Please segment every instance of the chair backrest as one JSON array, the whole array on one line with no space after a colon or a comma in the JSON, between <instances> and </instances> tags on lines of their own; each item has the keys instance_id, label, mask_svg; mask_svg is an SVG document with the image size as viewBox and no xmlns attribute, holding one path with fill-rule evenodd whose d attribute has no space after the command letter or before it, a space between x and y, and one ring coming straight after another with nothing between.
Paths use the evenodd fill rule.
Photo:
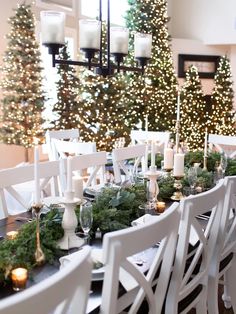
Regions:
<instances>
[{"instance_id":1,"label":"chair backrest","mask_svg":"<svg viewBox=\"0 0 236 314\"><path fill-rule=\"evenodd\" d=\"M208 136L208 140L209 144L213 144L213 145L217 151L222 152L224 152L227 156L231 158L235 157L236 153L236 136L229 136L213 134L209 134Z\"/></svg>"},{"instance_id":2,"label":"chair backrest","mask_svg":"<svg viewBox=\"0 0 236 314\"><path fill-rule=\"evenodd\" d=\"M161 312L167 289L176 245L179 220L178 204L174 203L162 216L155 216L142 225L137 226L105 234L103 241L103 261L105 265L105 271L102 294L101 314L119 313L123 311L127 306L131 306L129 313L137 313L140 306L146 296L149 307L149 311L141 312L146 313L157 314ZM146 255L146 271L136 264L136 259L138 255ZM125 293L119 296L119 280L126 289ZM157 288L152 289L153 285Z\"/></svg>"},{"instance_id":3,"label":"chair backrest","mask_svg":"<svg viewBox=\"0 0 236 314\"><path fill-rule=\"evenodd\" d=\"M47 152L49 156L49 160L57 160L57 155L55 155L55 149L52 144L51 141L52 139L69 140L74 142L78 142L79 136L79 130L77 129L69 129L67 130L51 130L53 131L48 130L45 135L46 142L47 148Z\"/></svg>"},{"instance_id":4,"label":"chair backrest","mask_svg":"<svg viewBox=\"0 0 236 314\"><path fill-rule=\"evenodd\" d=\"M193 307L195 307L197 302L201 302L201 304L206 310L206 298L207 290L209 265L215 249L218 236L224 201L225 187L222 179L215 187L210 190L197 195L190 196L182 201L180 203L181 218L180 222L179 235L172 275L168 292L165 309L167 313L185 313ZM199 217L206 213L210 216L208 220ZM198 313L207 313L202 308ZM191 293L195 296L191 299Z\"/></svg>"},{"instance_id":5,"label":"chair backrest","mask_svg":"<svg viewBox=\"0 0 236 314\"><path fill-rule=\"evenodd\" d=\"M69 154L79 155L84 154L89 154L95 152L96 152L96 142L74 142L61 140L55 139L51 139L51 144L53 149L55 161L61 158L64 158Z\"/></svg>"},{"instance_id":6,"label":"chair backrest","mask_svg":"<svg viewBox=\"0 0 236 314\"><path fill-rule=\"evenodd\" d=\"M10 206L19 207L19 211L25 211L29 209L33 200L32 195L35 191L34 190L34 167L33 163L28 165L1 170L0 171L0 204L2 208L4 215L6 218L11 211ZM59 196L59 179L62 169L59 161L40 162L38 166L39 171L40 187L41 196L47 196L47 194L54 196ZM25 187L27 182L29 184L30 188ZM25 193L26 189L28 190L28 193ZM30 193L30 199L28 198Z\"/></svg>"},{"instance_id":7,"label":"chair backrest","mask_svg":"<svg viewBox=\"0 0 236 314\"><path fill-rule=\"evenodd\" d=\"M69 263L63 268L51 276L37 284L19 293L1 300L0 307L0 313L9 314L15 314L22 313L29 314L33 313L37 314L48 313L55 313L59 314L68 313L75 313L82 314L86 313L86 309L90 286L92 263L90 255L91 250L87 245L79 252L78 257Z\"/></svg>"},{"instance_id":8,"label":"chair backrest","mask_svg":"<svg viewBox=\"0 0 236 314\"><path fill-rule=\"evenodd\" d=\"M138 144L140 145L129 146L127 147L114 149L112 152L112 158L113 164L114 178L116 183L120 183L122 181L121 172L122 171L123 171L125 176L125 180L130 179L133 174L136 173L141 162L142 158L144 158L146 150L146 145L144 144ZM129 160L133 160L135 161L131 171L130 172L129 165L127 162Z\"/></svg>"},{"instance_id":9,"label":"chair backrest","mask_svg":"<svg viewBox=\"0 0 236 314\"><path fill-rule=\"evenodd\" d=\"M131 130L130 137L131 137L131 141L133 145L138 144L142 144L146 142L147 141L151 141L153 140L157 142L158 143L158 147L157 148L159 152L163 153L165 148L167 147L170 137L170 133L167 131L162 131L164 132L158 131L153 131L135 130Z\"/></svg>"},{"instance_id":10,"label":"chair backrest","mask_svg":"<svg viewBox=\"0 0 236 314\"><path fill-rule=\"evenodd\" d=\"M98 182L102 185L104 185L105 181L105 166L107 162L107 158L105 150L101 152L97 152L90 154L76 156L72 157L71 165L72 171L80 171L88 169L92 169L86 176L86 180L84 184L85 189L86 188L94 184L94 179L96 179L98 174L99 176L100 182Z\"/></svg>"}]
</instances>

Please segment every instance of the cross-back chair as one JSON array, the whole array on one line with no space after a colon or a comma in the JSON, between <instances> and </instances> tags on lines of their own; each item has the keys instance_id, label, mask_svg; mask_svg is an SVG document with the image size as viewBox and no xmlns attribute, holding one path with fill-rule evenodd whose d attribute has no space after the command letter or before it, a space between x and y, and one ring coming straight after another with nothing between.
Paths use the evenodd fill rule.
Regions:
<instances>
[{"instance_id":1,"label":"cross-back chair","mask_svg":"<svg viewBox=\"0 0 236 314\"><path fill-rule=\"evenodd\" d=\"M58 154L55 149L54 145L52 143L52 139L62 140L66 140L74 142L78 142L79 138L79 130L77 129L69 129L65 130L48 130L45 135L47 151L49 158L49 160L57 160L58 158Z\"/></svg>"},{"instance_id":2,"label":"cross-back chair","mask_svg":"<svg viewBox=\"0 0 236 314\"><path fill-rule=\"evenodd\" d=\"M105 272L102 293L102 301L100 311L101 314L119 313L126 309L127 313L137 313L139 309L144 313L157 314L161 313L171 272L174 254L176 246L178 228L180 215L177 209L178 204L174 203L164 214L159 217L155 216L150 220L142 225L136 226L105 234L103 241L103 261L105 265ZM136 265L134 256L138 254L145 254L146 250L151 248L153 253L147 272L143 273L140 267ZM122 281L122 275L126 282L129 277L134 284L121 293L122 290L119 281ZM144 308L143 299L147 300L149 311ZM157 249L157 243L159 243L159 247Z\"/></svg>"},{"instance_id":3,"label":"cross-back chair","mask_svg":"<svg viewBox=\"0 0 236 314\"><path fill-rule=\"evenodd\" d=\"M224 152L229 158L232 158L236 156L236 136L229 136L213 134L209 134L208 137L208 143L210 144L211 148L215 147L216 150L222 153Z\"/></svg>"},{"instance_id":4,"label":"cross-back chair","mask_svg":"<svg viewBox=\"0 0 236 314\"><path fill-rule=\"evenodd\" d=\"M164 153L164 148L168 147L167 146L170 138L170 133L167 131L153 131L135 130L131 130L130 137L131 137L131 141L133 145L140 144L142 144L148 141L152 141L153 140L158 143L158 146L156 148L156 152Z\"/></svg>"},{"instance_id":5,"label":"cross-back chair","mask_svg":"<svg viewBox=\"0 0 236 314\"><path fill-rule=\"evenodd\" d=\"M29 314L36 313L34 314L51 313L58 314L73 313L82 314L86 313L86 309L90 286L92 263L90 255L91 249L86 245L79 253L76 259L67 264L66 266L51 276L19 293L1 300L0 307L0 313L5 314L18 314L20 313Z\"/></svg>"},{"instance_id":6,"label":"cross-back chair","mask_svg":"<svg viewBox=\"0 0 236 314\"><path fill-rule=\"evenodd\" d=\"M72 171L81 171L89 169L93 169L88 173L87 171L85 178L86 176L86 180L84 182L84 188L87 188L95 184L96 180L99 179L99 183L100 185L104 185L105 181L105 166L107 162L106 152L104 151L102 152L97 152L90 154L76 156L72 157L71 168L72 166Z\"/></svg>"},{"instance_id":7,"label":"cross-back chair","mask_svg":"<svg viewBox=\"0 0 236 314\"><path fill-rule=\"evenodd\" d=\"M136 173L137 173L139 165L141 164L142 158L144 158L146 150L146 145L144 144L140 144L138 145L130 146L122 148L113 149L112 154L113 167L114 175L115 182L118 183L122 182L122 172L124 173L125 179L123 180L131 179L132 175ZM134 164L130 170L129 160L134 160Z\"/></svg>"},{"instance_id":8,"label":"cross-back chair","mask_svg":"<svg viewBox=\"0 0 236 314\"><path fill-rule=\"evenodd\" d=\"M30 207L33 200L32 195L34 192L34 164L17 167L0 170L0 202L2 209L3 214L6 218L9 214L18 212L27 211ZM52 196L59 196L59 188L60 176L62 169L59 161L49 161L47 162L42 162L38 164L38 170L40 182L40 190L41 196L47 196L47 192ZM26 186L27 182L29 186L29 193L25 193ZM16 206L18 210L14 210ZM49 191L48 190L49 185L50 186Z\"/></svg>"},{"instance_id":9,"label":"cross-back chair","mask_svg":"<svg viewBox=\"0 0 236 314\"><path fill-rule=\"evenodd\" d=\"M208 271L211 259L215 249L218 236L220 223L223 207L225 188L222 180L215 187L210 190L197 195L192 195L180 202L180 208L181 216L178 241L174 260L173 269L165 305L165 313L169 313L173 314L180 313L188 313L190 309L195 308L197 314L207 314L207 308ZM208 220L199 218L207 212L209 216Z\"/></svg>"},{"instance_id":10,"label":"cross-back chair","mask_svg":"<svg viewBox=\"0 0 236 314\"><path fill-rule=\"evenodd\" d=\"M226 177L224 180L226 190L224 206L220 224L219 235L216 248L212 257L209 272L208 301L208 314L215 314L219 313L218 306L218 285L219 283L224 285L224 293L222 297L226 308L230 308L233 305L234 312L236 312L236 241L236 215L235 211L236 207L236 176ZM220 278L224 278L223 282Z\"/></svg>"}]
</instances>

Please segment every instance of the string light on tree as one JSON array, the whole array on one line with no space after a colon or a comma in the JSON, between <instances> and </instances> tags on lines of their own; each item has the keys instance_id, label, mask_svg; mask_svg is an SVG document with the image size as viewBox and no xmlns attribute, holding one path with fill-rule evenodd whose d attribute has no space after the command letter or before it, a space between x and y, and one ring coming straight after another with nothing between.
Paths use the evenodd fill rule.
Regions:
<instances>
[{"instance_id":1,"label":"string light on tree","mask_svg":"<svg viewBox=\"0 0 236 314\"><path fill-rule=\"evenodd\" d=\"M233 107L233 97L234 99L233 85L230 62L227 56L223 56L220 60L214 79L214 85L213 92L211 97L212 111L211 117L209 125L212 133L220 134L225 135L236 135L235 125L236 119L236 115L235 111Z\"/></svg>"},{"instance_id":2,"label":"string light on tree","mask_svg":"<svg viewBox=\"0 0 236 314\"><path fill-rule=\"evenodd\" d=\"M133 32L138 32L151 33L153 46L151 59L147 67L143 77L138 76L134 74L129 74L127 87L129 110L127 121L132 129L141 120L143 124L143 130L145 126L145 115L148 114L149 120L149 130L173 130L175 123L175 109L177 90L177 78L174 70L172 54L169 44L170 38L167 26L169 19L167 15L167 0L148 0L144 1L140 0L128 0L130 7L126 16L126 23L128 28ZM130 53L129 62L132 64L133 57ZM131 38L131 45L133 44Z\"/></svg>"},{"instance_id":3,"label":"string light on tree","mask_svg":"<svg viewBox=\"0 0 236 314\"><path fill-rule=\"evenodd\" d=\"M14 144L23 146L27 149L33 146L34 136L42 141L43 135L43 130L42 128L43 120L41 115L44 108L44 102L45 98L42 89L42 79L41 72L42 72L39 47L35 37L35 19L30 5L22 4L15 9L15 14L9 20L11 29L7 37L8 41L8 45L3 58L3 62L1 87L3 92L3 96L1 104L1 120L2 124L0 132L0 137L1 141L7 144ZM28 156L26 153L26 160Z\"/></svg>"},{"instance_id":4,"label":"string light on tree","mask_svg":"<svg viewBox=\"0 0 236 314\"><path fill-rule=\"evenodd\" d=\"M204 140L205 128L208 123L209 119L209 115L206 109L206 104L203 93L201 83L199 77L197 68L194 66L190 66L186 73L186 80L181 91L181 132L182 140L186 143L188 150L196 150L200 149L203 150L204 146Z\"/></svg>"},{"instance_id":5,"label":"string light on tree","mask_svg":"<svg viewBox=\"0 0 236 314\"><path fill-rule=\"evenodd\" d=\"M79 120L80 122L80 117L78 113L77 90L79 86L79 80L77 76L76 77L76 72L73 66L65 64L59 64L58 67L58 71L59 79L56 84L57 88L57 97L58 99L57 103L53 105L52 111L56 114L57 118L53 123L55 129L69 129L78 128ZM60 52L59 58L65 60L69 60L70 58L67 45L65 45Z\"/></svg>"}]
</instances>

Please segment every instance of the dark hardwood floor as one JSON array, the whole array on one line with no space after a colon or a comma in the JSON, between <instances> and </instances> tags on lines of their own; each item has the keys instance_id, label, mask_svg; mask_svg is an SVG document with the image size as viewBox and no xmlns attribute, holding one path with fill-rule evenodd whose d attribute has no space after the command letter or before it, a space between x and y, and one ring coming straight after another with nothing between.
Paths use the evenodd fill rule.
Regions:
<instances>
[{"instance_id":1,"label":"dark hardwood floor","mask_svg":"<svg viewBox=\"0 0 236 314\"><path fill-rule=\"evenodd\" d=\"M218 303L219 305L219 314L234 314L234 312L232 308L228 309L226 309L224 308L224 304L221 297L223 293L223 286L221 285L219 285ZM197 312L194 310L192 310L188 313L190 314L194 314Z\"/></svg>"}]
</instances>

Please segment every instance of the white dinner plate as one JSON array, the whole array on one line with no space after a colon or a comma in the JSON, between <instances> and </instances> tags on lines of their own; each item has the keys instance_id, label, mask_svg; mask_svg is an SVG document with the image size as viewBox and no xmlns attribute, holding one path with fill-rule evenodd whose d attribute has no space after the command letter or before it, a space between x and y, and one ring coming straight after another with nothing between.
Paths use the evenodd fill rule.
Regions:
<instances>
[{"instance_id":1,"label":"white dinner plate","mask_svg":"<svg viewBox=\"0 0 236 314\"><path fill-rule=\"evenodd\" d=\"M92 272L92 281L99 281L103 280L104 276L104 273L105 267L103 266L97 269L93 269ZM102 249L95 248L93 249L92 250L92 254L91 252L92 259L95 264L96 260L97 262L101 262L102 260Z\"/></svg>"}]
</instances>

